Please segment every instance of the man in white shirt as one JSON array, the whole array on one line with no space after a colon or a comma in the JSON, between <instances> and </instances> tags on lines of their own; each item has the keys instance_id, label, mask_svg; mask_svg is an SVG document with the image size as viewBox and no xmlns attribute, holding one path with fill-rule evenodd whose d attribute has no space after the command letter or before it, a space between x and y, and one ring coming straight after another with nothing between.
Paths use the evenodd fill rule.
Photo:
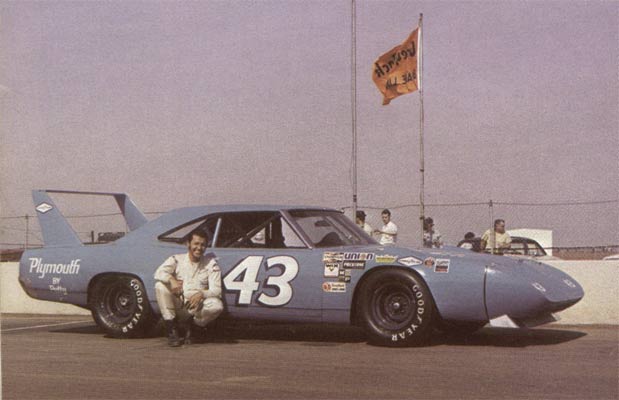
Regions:
<instances>
[{"instance_id":1,"label":"man in white shirt","mask_svg":"<svg viewBox=\"0 0 619 400\"><path fill-rule=\"evenodd\" d=\"M390 245L394 244L397 240L397 235L398 229L396 224L391 221L391 213L388 209L384 209L381 214L382 219L384 224L380 230L375 230L375 232L380 234L379 243L382 245Z\"/></svg>"},{"instance_id":2,"label":"man in white shirt","mask_svg":"<svg viewBox=\"0 0 619 400\"><path fill-rule=\"evenodd\" d=\"M168 337L168 344L173 347L180 346L183 342L179 335L178 328L179 321L185 330L184 343L191 344L195 341L199 331L218 316L223 310L221 282L221 272L213 253L203 254L207 246L207 238L205 233L201 231L194 231L190 235L187 245L188 253L171 256L157 269L154 276L156 281L155 288L157 301L165 324Z\"/></svg>"}]
</instances>

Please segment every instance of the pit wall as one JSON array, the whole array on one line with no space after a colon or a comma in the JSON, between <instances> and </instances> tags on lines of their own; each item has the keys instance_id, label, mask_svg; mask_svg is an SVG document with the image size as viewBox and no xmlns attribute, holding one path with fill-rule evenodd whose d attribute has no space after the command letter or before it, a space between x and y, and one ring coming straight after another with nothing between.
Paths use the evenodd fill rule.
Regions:
<instances>
[{"instance_id":1,"label":"pit wall","mask_svg":"<svg viewBox=\"0 0 619 400\"><path fill-rule=\"evenodd\" d=\"M577 304L558 314L561 319L557 324L604 324L619 325L619 261L586 261L582 260L572 261L547 261L546 263L566 272L583 286L586 296ZM8 262L0 264L0 312L5 313L35 314L76 315L90 315L89 311L72 305L36 300L29 297L23 290L18 281L18 262Z\"/></svg>"}]
</instances>

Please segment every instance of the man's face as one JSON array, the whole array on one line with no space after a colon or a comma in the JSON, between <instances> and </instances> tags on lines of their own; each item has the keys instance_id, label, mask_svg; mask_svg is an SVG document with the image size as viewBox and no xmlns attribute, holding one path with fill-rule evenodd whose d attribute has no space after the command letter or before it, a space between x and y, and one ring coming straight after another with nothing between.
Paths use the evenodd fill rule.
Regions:
<instances>
[{"instance_id":1,"label":"man's face","mask_svg":"<svg viewBox=\"0 0 619 400\"><path fill-rule=\"evenodd\" d=\"M360 226L363 226L364 225L364 221L360 220L362 219L358 217L356 219L356 224Z\"/></svg>"},{"instance_id":2,"label":"man's face","mask_svg":"<svg viewBox=\"0 0 619 400\"><path fill-rule=\"evenodd\" d=\"M202 256L206 248L207 244L206 239L196 235L192 235L192 237L188 245L189 254L190 258L193 262L197 262Z\"/></svg>"},{"instance_id":3,"label":"man's face","mask_svg":"<svg viewBox=\"0 0 619 400\"><path fill-rule=\"evenodd\" d=\"M501 234L505 233L505 224L504 222L500 222L495 225L495 230L497 233L501 233Z\"/></svg>"},{"instance_id":4,"label":"man's face","mask_svg":"<svg viewBox=\"0 0 619 400\"><path fill-rule=\"evenodd\" d=\"M389 223L390 219L390 215L385 213L384 213L382 214L381 215L382 219L384 224L385 224Z\"/></svg>"}]
</instances>

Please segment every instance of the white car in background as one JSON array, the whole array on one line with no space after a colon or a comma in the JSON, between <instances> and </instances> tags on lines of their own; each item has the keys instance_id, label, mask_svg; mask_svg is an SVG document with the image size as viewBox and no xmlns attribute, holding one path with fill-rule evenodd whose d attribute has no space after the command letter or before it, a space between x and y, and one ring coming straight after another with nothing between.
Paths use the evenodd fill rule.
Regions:
<instances>
[{"instance_id":1,"label":"white car in background","mask_svg":"<svg viewBox=\"0 0 619 400\"><path fill-rule=\"evenodd\" d=\"M538 260L558 260L559 258L549 255L541 245L536 241L529 238L516 236L512 236L511 248L502 253L507 256L523 257ZM458 243L458 247L471 248L472 246L472 251L479 251L481 238L477 237L469 240L463 240Z\"/></svg>"}]
</instances>

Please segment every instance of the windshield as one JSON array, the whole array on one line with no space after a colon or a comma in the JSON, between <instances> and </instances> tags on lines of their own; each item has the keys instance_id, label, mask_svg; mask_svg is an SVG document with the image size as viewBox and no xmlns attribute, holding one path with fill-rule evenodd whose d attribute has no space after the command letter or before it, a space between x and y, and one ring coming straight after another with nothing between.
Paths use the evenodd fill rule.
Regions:
<instances>
[{"instance_id":1,"label":"windshield","mask_svg":"<svg viewBox=\"0 0 619 400\"><path fill-rule=\"evenodd\" d=\"M327 247L332 247L352 245L363 245L376 244L377 242L369 236L342 213L336 211L300 210L288 212L305 233L316 248Z\"/></svg>"}]
</instances>

